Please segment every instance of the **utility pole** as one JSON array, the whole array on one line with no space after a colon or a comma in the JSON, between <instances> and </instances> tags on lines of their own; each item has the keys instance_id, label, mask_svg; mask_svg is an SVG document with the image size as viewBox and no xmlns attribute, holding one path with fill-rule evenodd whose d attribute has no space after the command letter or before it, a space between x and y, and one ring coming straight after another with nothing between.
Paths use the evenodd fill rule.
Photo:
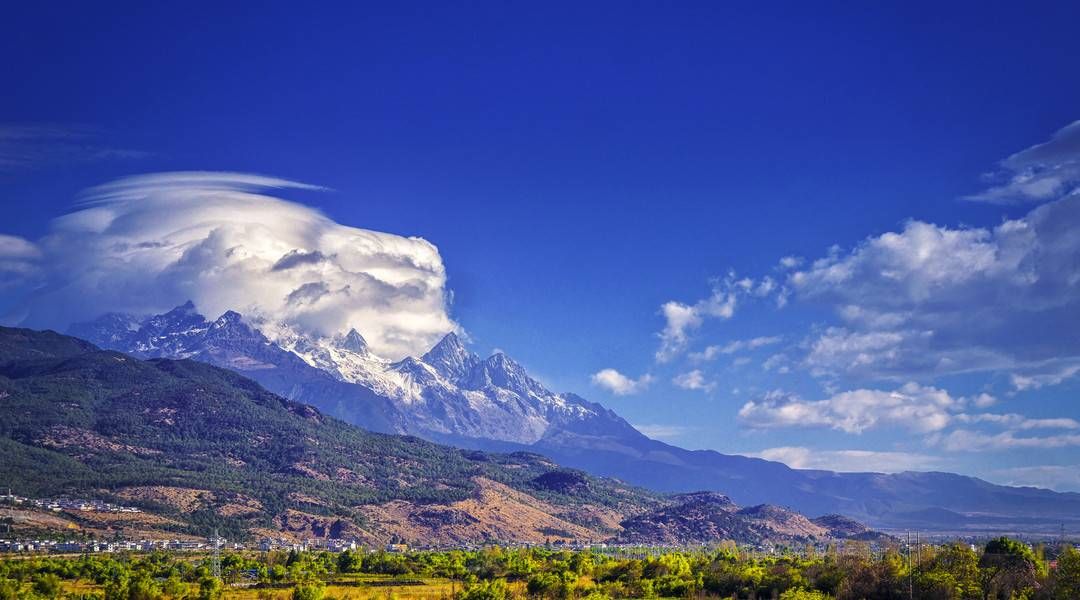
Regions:
<instances>
[{"instance_id":1,"label":"utility pole","mask_svg":"<svg viewBox=\"0 0 1080 600\"><path fill-rule=\"evenodd\" d=\"M914 572L920 568L921 564L921 536L919 531L917 529L916 534L916 559L913 571L913 579L914 577Z\"/></svg>"},{"instance_id":2,"label":"utility pole","mask_svg":"<svg viewBox=\"0 0 1080 600\"><path fill-rule=\"evenodd\" d=\"M909 600L913 600L913 573L911 551L912 553L911 542L911 531L906 531L906 552L909 580Z\"/></svg>"},{"instance_id":3,"label":"utility pole","mask_svg":"<svg viewBox=\"0 0 1080 600\"><path fill-rule=\"evenodd\" d=\"M220 540L217 528L215 528L213 534L213 538L212 542L213 546L212 565L212 573L214 578L221 579L220 548Z\"/></svg>"}]
</instances>

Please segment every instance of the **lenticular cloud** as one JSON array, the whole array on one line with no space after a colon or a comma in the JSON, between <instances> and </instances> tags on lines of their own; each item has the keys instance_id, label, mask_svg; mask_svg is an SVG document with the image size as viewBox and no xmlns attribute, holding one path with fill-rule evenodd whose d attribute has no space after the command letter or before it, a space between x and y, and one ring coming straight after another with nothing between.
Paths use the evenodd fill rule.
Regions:
<instances>
[{"instance_id":1,"label":"lenticular cloud","mask_svg":"<svg viewBox=\"0 0 1080 600\"><path fill-rule=\"evenodd\" d=\"M313 208L268 195L271 190L313 190L315 186L244 173L158 173L127 178L89 190L74 212L54 220L50 233L37 244L35 273L23 276L24 300L13 314L26 325L62 328L75 321L92 318L106 311L144 313L164 311L189 299L209 317L231 309L258 318L282 322L313 335L332 335L356 327L377 353L393 358L419 353L430 347L441 335L456 328L447 311L446 274L437 248L426 240L371 231L338 224Z\"/></svg>"}]
</instances>

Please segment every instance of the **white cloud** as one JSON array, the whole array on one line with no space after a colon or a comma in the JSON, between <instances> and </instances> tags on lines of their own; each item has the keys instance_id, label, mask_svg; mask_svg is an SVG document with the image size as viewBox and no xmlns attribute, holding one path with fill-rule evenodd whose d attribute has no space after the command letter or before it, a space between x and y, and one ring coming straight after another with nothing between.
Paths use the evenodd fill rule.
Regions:
<instances>
[{"instance_id":1,"label":"white cloud","mask_svg":"<svg viewBox=\"0 0 1080 600\"><path fill-rule=\"evenodd\" d=\"M1070 418L1029 418L1015 413L1001 414L990 413L970 414L961 413L954 416L955 421L966 424L981 423L987 423L1001 426L1016 430L1055 429L1080 429L1080 422Z\"/></svg>"},{"instance_id":2,"label":"white cloud","mask_svg":"<svg viewBox=\"0 0 1080 600\"><path fill-rule=\"evenodd\" d=\"M750 339L732 341L722 346L718 345L710 345L700 352L691 353L687 356L692 360L698 362L703 362L713 360L721 355L728 355L747 350L751 350L779 343L783 339L779 336L761 336Z\"/></svg>"},{"instance_id":3,"label":"white cloud","mask_svg":"<svg viewBox=\"0 0 1080 600\"><path fill-rule=\"evenodd\" d=\"M832 306L841 323L824 329L808 340L804 366L819 375L901 379L978 371L1005 371L1015 373L1016 388L1029 388L1057 383L1080 372L1080 337L1073 334L1080 326L1080 194L1039 206L1022 218L1007 221L991 229L948 228L917 221L909 222L903 230L869 238L848 253L835 248L803 270L789 274L787 284L800 300Z\"/></svg>"},{"instance_id":4,"label":"white cloud","mask_svg":"<svg viewBox=\"0 0 1080 600\"><path fill-rule=\"evenodd\" d=\"M692 390L710 391L715 389L716 383L707 381L702 371L696 369L676 375L672 380L673 384L683 389Z\"/></svg>"},{"instance_id":5,"label":"white cloud","mask_svg":"<svg viewBox=\"0 0 1080 600\"><path fill-rule=\"evenodd\" d=\"M651 375L646 374L636 379L633 379L612 368L607 368L599 371L591 376L591 380L593 384L606 390L618 396L631 395L643 391L652 383L653 379Z\"/></svg>"},{"instance_id":6,"label":"white cloud","mask_svg":"<svg viewBox=\"0 0 1080 600\"><path fill-rule=\"evenodd\" d=\"M1050 361L1050 364L1029 366L1025 368L1021 372L1013 373L1010 378L1012 385L1019 391L1038 389L1042 387L1056 385L1080 373L1080 359L1074 359L1070 358L1056 361Z\"/></svg>"},{"instance_id":7,"label":"white cloud","mask_svg":"<svg viewBox=\"0 0 1080 600\"><path fill-rule=\"evenodd\" d=\"M988 179L999 182L987 189L966 198L970 200L1000 204L1020 202L1044 201L1076 193L1080 185L1080 121L1075 121L1056 132L1050 140L1013 154L1001 162L999 171L989 175Z\"/></svg>"},{"instance_id":8,"label":"white cloud","mask_svg":"<svg viewBox=\"0 0 1080 600\"><path fill-rule=\"evenodd\" d=\"M41 251L35 244L19 237L0 234L0 290L19 285L25 279L33 275L39 267L38 262L41 256Z\"/></svg>"},{"instance_id":9,"label":"white cloud","mask_svg":"<svg viewBox=\"0 0 1080 600\"><path fill-rule=\"evenodd\" d=\"M654 357L661 362L669 362L685 349L689 339L688 332L698 328L703 323L703 318L696 307L673 301L668 301L661 306L661 313L665 320L665 326L659 335L661 344Z\"/></svg>"},{"instance_id":10,"label":"white cloud","mask_svg":"<svg viewBox=\"0 0 1080 600\"><path fill-rule=\"evenodd\" d=\"M789 358L783 354L774 354L765 360L762 364L762 369L765 371L774 371L780 374L785 374L790 372Z\"/></svg>"},{"instance_id":11,"label":"white cloud","mask_svg":"<svg viewBox=\"0 0 1080 600\"><path fill-rule=\"evenodd\" d=\"M693 427L665 424L636 424L632 426L645 435L650 438L668 441L673 441L680 438L694 429Z\"/></svg>"},{"instance_id":12,"label":"white cloud","mask_svg":"<svg viewBox=\"0 0 1080 600\"><path fill-rule=\"evenodd\" d=\"M127 178L88 191L77 211L54 220L50 233L38 242L40 271L18 310L27 325L59 327L109 311L144 313L167 310L191 298L200 310L212 316L230 309L258 318L283 322L308 333L330 335L356 327L378 353L393 358L424 352L445 333L458 328L448 315L445 271L437 248L425 240L359 229L337 223L312 208L266 194L268 190L315 190L315 186L251 174L190 172L153 174Z\"/></svg>"},{"instance_id":13,"label":"white cloud","mask_svg":"<svg viewBox=\"0 0 1080 600\"><path fill-rule=\"evenodd\" d=\"M806 260L800 256L791 256L786 256L781 258L778 265L780 269L785 270L795 269L802 265Z\"/></svg>"},{"instance_id":14,"label":"white cloud","mask_svg":"<svg viewBox=\"0 0 1080 600\"><path fill-rule=\"evenodd\" d=\"M722 347L718 345L711 345L698 352L689 353L688 357L691 361L698 362L703 362L712 361L722 354L725 347Z\"/></svg>"},{"instance_id":15,"label":"white cloud","mask_svg":"<svg viewBox=\"0 0 1080 600\"><path fill-rule=\"evenodd\" d=\"M103 146L96 139L98 133L89 128L54 125L28 124L0 124L0 171L11 171L36 167L48 164L69 164L75 162L90 162L114 159L135 159L147 156L147 152Z\"/></svg>"},{"instance_id":16,"label":"white cloud","mask_svg":"<svg viewBox=\"0 0 1080 600\"><path fill-rule=\"evenodd\" d=\"M826 427L853 434L857 434L879 426L899 426L914 432L927 433L943 430L951 422L951 412L964 405L965 400L953 397L944 390L909 383L893 391L860 389L839 393L825 400L806 401L793 394L776 391L766 394L763 398L745 403L738 412L739 421L752 428Z\"/></svg>"},{"instance_id":17,"label":"white cloud","mask_svg":"<svg viewBox=\"0 0 1080 600\"><path fill-rule=\"evenodd\" d=\"M978 408L986 408L997 403L997 398L992 395L985 393L981 393L971 398L972 405Z\"/></svg>"},{"instance_id":18,"label":"white cloud","mask_svg":"<svg viewBox=\"0 0 1080 600\"><path fill-rule=\"evenodd\" d=\"M823 400L809 401L792 394L777 390L744 404L738 412L739 421L748 427L761 429L826 427L851 434L859 434L872 429L884 427L900 427L916 433L931 434L927 441L955 450L1013 444L1022 447L1027 444L1033 447L1041 443L1061 445L1062 436L1055 436L1059 441L1042 442L1017 436L1023 432L1042 430L1080 430L1080 421L1068 417L1052 418L1031 418L1015 413L971 413L962 411L971 407L984 408L997 402L994 397L984 393L968 397L953 396L944 390L910 382L894 390L860 389L836 393ZM950 427L975 425L1006 430L995 434L962 429L945 432Z\"/></svg>"},{"instance_id":19,"label":"white cloud","mask_svg":"<svg viewBox=\"0 0 1080 600\"><path fill-rule=\"evenodd\" d=\"M932 442L936 443L946 450L951 451L974 452L1001 450L1058 448L1080 446L1080 434L1059 434L1043 436L1020 435L1015 431L1006 431L998 433L988 433L966 429L957 429L939 437L931 438Z\"/></svg>"},{"instance_id":20,"label":"white cloud","mask_svg":"<svg viewBox=\"0 0 1080 600\"><path fill-rule=\"evenodd\" d=\"M1029 486L1052 489L1059 491L1080 491L1080 465L1035 465L1031 466L998 469L993 471L989 474L988 478L1009 486Z\"/></svg>"},{"instance_id":21,"label":"white cloud","mask_svg":"<svg viewBox=\"0 0 1080 600\"><path fill-rule=\"evenodd\" d=\"M729 273L727 277L714 283L711 293L708 297L692 304L675 301L665 302L660 308L660 314L664 317L665 325L662 331L657 334L661 342L654 356L659 363L669 362L682 354L688 345L693 332L700 328L707 318L730 319L734 314L740 296L747 297L763 298L778 292L779 284L769 276L756 281L749 278L736 279L735 273Z\"/></svg>"},{"instance_id":22,"label":"white cloud","mask_svg":"<svg viewBox=\"0 0 1080 600\"><path fill-rule=\"evenodd\" d=\"M770 448L749 455L770 460L782 462L793 468L839 471L844 472L876 472L891 473L914 470L924 470L935 468L941 460L937 457L915 453L884 451L854 450L821 450L795 446Z\"/></svg>"}]
</instances>

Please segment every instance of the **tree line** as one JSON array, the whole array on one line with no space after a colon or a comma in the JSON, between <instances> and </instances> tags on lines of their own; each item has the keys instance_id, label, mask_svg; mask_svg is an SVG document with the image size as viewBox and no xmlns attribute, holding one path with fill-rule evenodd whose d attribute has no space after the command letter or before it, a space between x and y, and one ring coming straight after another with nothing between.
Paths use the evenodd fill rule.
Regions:
<instances>
[{"instance_id":1,"label":"tree line","mask_svg":"<svg viewBox=\"0 0 1080 600\"><path fill-rule=\"evenodd\" d=\"M224 553L220 560L221 579L213 576L212 558L163 553L104 556L11 558L0 561L0 599L147 600L218 599L234 584L243 583L258 590L259 597L301 600L336 600L327 590L334 582L364 574L411 580L450 581L453 600L606 600L614 598L717 598L803 600L894 600L915 598L932 600L1045 599L1080 599L1080 551L1068 545L1049 553L1009 538L998 538L977 549L959 543L925 547L914 557L893 548L876 555L857 543L844 551L760 556L731 545L699 551L668 551L634 558L591 551L562 551L543 548L517 549L495 547L472 551L438 551L405 553L317 552Z\"/></svg>"}]
</instances>

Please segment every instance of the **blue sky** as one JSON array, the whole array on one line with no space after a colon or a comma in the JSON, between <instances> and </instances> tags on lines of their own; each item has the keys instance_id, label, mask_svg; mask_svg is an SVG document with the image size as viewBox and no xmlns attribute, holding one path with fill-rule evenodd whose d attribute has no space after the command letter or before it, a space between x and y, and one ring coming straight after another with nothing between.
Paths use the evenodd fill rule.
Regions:
<instances>
[{"instance_id":1,"label":"blue sky","mask_svg":"<svg viewBox=\"0 0 1080 600\"><path fill-rule=\"evenodd\" d=\"M115 5L110 9L74 3L66 7L10 7L0 29L6 92L0 95L0 188L4 202L0 267L8 270L0 301L11 322L27 299L29 272L77 247L57 240L56 218L72 211L87 189L136 174L196 171L252 173L326 187L265 192L318 209L338 224L427 239L445 264L446 316L468 333L477 352L504 349L552 386L601 401L652 433L684 446L769 455L803 466L850 468L936 468L981 475L993 480L1080 489L1077 392L1073 362L1080 350L1064 333L1077 323L1079 262L1066 226L1075 213L1076 131L1063 129L1080 118L1080 80L1071 75L1080 56L1075 2L1037 5L898 3L894 6L599 3L341 6L299 10L294 6ZM1004 165L1002 161L1059 133L1059 143ZM662 310L665 304L691 321L674 329ZM63 327L64 311L26 323ZM659 361L663 332L673 344ZM782 268L784 256L803 260Z\"/></svg>"}]
</instances>

